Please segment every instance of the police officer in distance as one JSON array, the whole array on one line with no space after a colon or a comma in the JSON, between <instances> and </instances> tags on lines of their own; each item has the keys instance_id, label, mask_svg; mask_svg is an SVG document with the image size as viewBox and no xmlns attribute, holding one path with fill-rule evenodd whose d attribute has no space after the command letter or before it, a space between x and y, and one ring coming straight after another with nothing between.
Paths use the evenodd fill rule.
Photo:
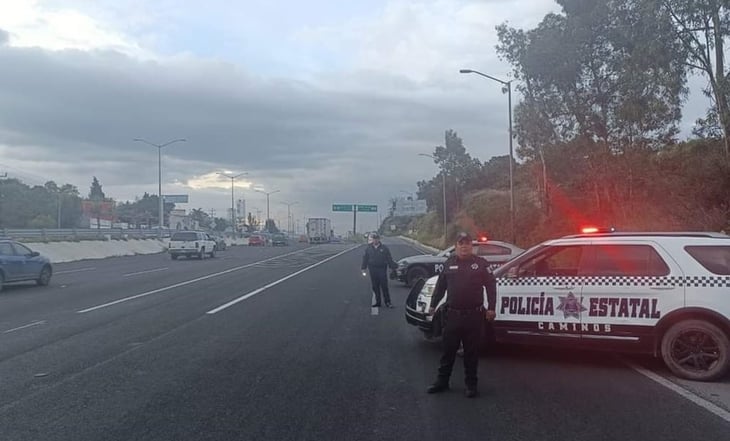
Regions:
<instances>
[{"instance_id":1,"label":"police officer in distance","mask_svg":"<svg viewBox=\"0 0 730 441\"><path fill-rule=\"evenodd\" d=\"M465 394L469 399L478 396L477 382L477 373L480 341L482 336L483 322L485 316L488 321L492 321L496 316L495 308L496 298L496 280L488 268L488 263L483 259L473 254L472 239L468 233L460 233L457 238L455 255L451 257L445 262L443 270L440 274L432 296L429 312L431 316L448 289L446 316L443 334L444 347L436 382L428 388L427 393L438 393L449 389L449 380L455 360L456 354L462 343L464 350L464 365L466 389ZM485 313L484 306L483 288L487 290L487 308Z\"/></svg>"},{"instance_id":2,"label":"police officer in distance","mask_svg":"<svg viewBox=\"0 0 730 441\"><path fill-rule=\"evenodd\" d=\"M364 276L365 274L365 268L369 270L371 280L372 288L376 298L376 303L371 306L376 307L381 307L381 290L384 298L386 307L393 308L389 294L387 269L389 266L394 269L397 268L397 264L393 259L390 250L385 245L380 242L380 238L377 233L373 233L370 237L373 242L367 246L364 254L361 267Z\"/></svg>"}]
</instances>

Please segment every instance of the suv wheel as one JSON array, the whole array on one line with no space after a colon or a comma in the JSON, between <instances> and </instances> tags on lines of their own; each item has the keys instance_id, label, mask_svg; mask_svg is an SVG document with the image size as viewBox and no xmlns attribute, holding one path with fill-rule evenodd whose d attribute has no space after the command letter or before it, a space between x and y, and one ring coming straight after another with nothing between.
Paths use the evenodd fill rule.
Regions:
<instances>
[{"instance_id":1,"label":"suv wheel","mask_svg":"<svg viewBox=\"0 0 730 441\"><path fill-rule=\"evenodd\" d=\"M424 280L428 278L428 274L426 270L422 267L413 267L407 271L406 280L406 286L411 286L419 280L424 278Z\"/></svg>"},{"instance_id":2,"label":"suv wheel","mask_svg":"<svg viewBox=\"0 0 730 441\"><path fill-rule=\"evenodd\" d=\"M727 335L715 325L702 320L686 320L675 324L663 335L661 343L661 352L664 361L671 371L679 377L691 380L704 381L710 381L722 378L730 366L730 342Z\"/></svg>"}]
</instances>

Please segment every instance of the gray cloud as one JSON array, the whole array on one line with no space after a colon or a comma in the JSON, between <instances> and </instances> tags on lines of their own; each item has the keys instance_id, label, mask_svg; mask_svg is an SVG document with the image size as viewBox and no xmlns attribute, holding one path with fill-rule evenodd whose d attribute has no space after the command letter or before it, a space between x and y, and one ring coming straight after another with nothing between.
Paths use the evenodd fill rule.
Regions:
<instances>
[{"instance_id":1,"label":"gray cloud","mask_svg":"<svg viewBox=\"0 0 730 441\"><path fill-rule=\"evenodd\" d=\"M192 177L224 168L250 171L253 180L269 188L280 187L293 199L298 198L322 211L333 201L360 200L384 204L388 197L434 173L433 165L415 155L442 142L443 130L453 128L464 134L468 144L477 145L489 140L505 138L501 105L489 112L488 98L474 98L462 84L455 82L453 89L427 87L403 78L372 73L356 88L347 86L286 80L263 80L228 64L196 61L142 62L114 52L51 51L0 46L0 109L0 144L7 145L5 158L22 163L32 172L60 180L69 179L84 190L91 175L98 175L109 191L118 186L122 193L115 197L130 198L136 183L141 191L156 191L156 154L153 147L131 141L136 136L160 143L172 138L185 137L189 140L165 149L165 182L185 182ZM480 149L479 156L485 159L500 152L499 145ZM352 73L351 78L358 79L363 73Z\"/></svg>"}]
</instances>

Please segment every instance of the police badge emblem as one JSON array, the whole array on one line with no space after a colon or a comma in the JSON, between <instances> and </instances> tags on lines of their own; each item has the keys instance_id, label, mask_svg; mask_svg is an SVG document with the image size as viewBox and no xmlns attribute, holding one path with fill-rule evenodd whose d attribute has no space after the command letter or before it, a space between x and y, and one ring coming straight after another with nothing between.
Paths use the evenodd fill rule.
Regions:
<instances>
[{"instance_id":1,"label":"police badge emblem","mask_svg":"<svg viewBox=\"0 0 730 441\"><path fill-rule=\"evenodd\" d=\"M473 263L471 266L472 271L473 270L477 270L479 267L477 263Z\"/></svg>"},{"instance_id":2,"label":"police badge emblem","mask_svg":"<svg viewBox=\"0 0 730 441\"><path fill-rule=\"evenodd\" d=\"M572 292L569 292L567 296L559 296L560 305L556 309L564 312L564 318L573 317L580 320L580 315L582 312L587 310Z\"/></svg>"}]
</instances>

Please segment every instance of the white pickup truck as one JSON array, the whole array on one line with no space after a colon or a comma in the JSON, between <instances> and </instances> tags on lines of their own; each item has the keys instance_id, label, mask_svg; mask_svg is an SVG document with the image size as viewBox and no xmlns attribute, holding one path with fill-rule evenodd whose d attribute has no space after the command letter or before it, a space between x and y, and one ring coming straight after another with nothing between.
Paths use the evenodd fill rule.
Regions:
<instances>
[{"instance_id":1,"label":"white pickup truck","mask_svg":"<svg viewBox=\"0 0 730 441\"><path fill-rule=\"evenodd\" d=\"M210 238L208 234L203 232L189 231L180 231L172 234L170 241L168 250L172 260L176 260L180 256L190 257L194 256L201 260L208 256L215 257L216 248L216 242Z\"/></svg>"}]
</instances>

